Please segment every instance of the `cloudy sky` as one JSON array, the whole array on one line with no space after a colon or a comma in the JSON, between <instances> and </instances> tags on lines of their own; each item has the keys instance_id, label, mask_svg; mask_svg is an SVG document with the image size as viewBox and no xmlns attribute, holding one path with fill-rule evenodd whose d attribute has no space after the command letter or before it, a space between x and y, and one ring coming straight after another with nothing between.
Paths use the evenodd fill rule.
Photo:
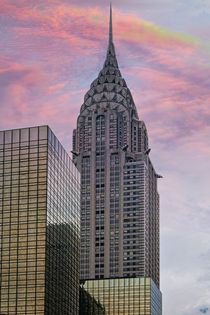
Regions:
<instances>
[{"instance_id":1,"label":"cloudy sky","mask_svg":"<svg viewBox=\"0 0 210 315\"><path fill-rule=\"evenodd\" d=\"M149 132L152 160L157 172L165 177L159 181L159 190L161 198L161 288L163 295L164 315L183 315L210 314L210 131L210 0L113 0L114 37L116 50L121 72L133 94L140 118L145 121ZM109 2L105 0L0 0L0 130L48 123L69 152L71 148L71 137L84 95L102 67L105 58L108 38L108 24Z\"/></svg>"}]
</instances>

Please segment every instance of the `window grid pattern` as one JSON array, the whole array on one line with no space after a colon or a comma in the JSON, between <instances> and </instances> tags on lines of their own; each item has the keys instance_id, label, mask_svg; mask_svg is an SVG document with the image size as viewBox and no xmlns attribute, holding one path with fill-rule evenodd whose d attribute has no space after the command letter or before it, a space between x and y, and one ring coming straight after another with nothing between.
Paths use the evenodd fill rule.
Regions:
<instances>
[{"instance_id":1,"label":"window grid pattern","mask_svg":"<svg viewBox=\"0 0 210 315\"><path fill-rule=\"evenodd\" d=\"M147 195L147 183L145 179L145 173L146 171L144 163L129 163L124 166L124 182L123 205L124 212L123 215L123 268L124 276L128 277L136 275L141 276L146 276L146 260L147 258L145 254L147 251L148 245L148 241L146 242L148 238L147 233L148 228L147 217L147 204L148 200Z\"/></svg>"},{"instance_id":2,"label":"window grid pattern","mask_svg":"<svg viewBox=\"0 0 210 315\"><path fill-rule=\"evenodd\" d=\"M93 280L89 280L82 284L82 288L86 290L94 299L90 302L96 301L105 308L105 315L114 315L118 314L125 315L162 315L162 298L161 293L151 279L152 278L136 278L123 278L115 279ZM93 315L94 313L90 314Z\"/></svg>"},{"instance_id":3,"label":"window grid pattern","mask_svg":"<svg viewBox=\"0 0 210 315\"><path fill-rule=\"evenodd\" d=\"M47 209L46 244L46 271L45 276L46 280L45 291L45 314L60 314L78 314L79 288L78 284L79 274L80 228L80 185L78 173L74 165L61 145L52 132L49 129L48 160L48 180Z\"/></svg>"},{"instance_id":4,"label":"window grid pattern","mask_svg":"<svg viewBox=\"0 0 210 315\"><path fill-rule=\"evenodd\" d=\"M29 129L16 130L1 132L0 146L1 165L0 163L1 193L1 241L1 291L0 314L43 314L44 310L45 265L46 206L47 160L47 139L45 134L43 128L31 128L29 133Z\"/></svg>"},{"instance_id":5,"label":"window grid pattern","mask_svg":"<svg viewBox=\"0 0 210 315\"><path fill-rule=\"evenodd\" d=\"M95 156L96 162L96 170L95 179L96 177L95 186L95 203L96 207L95 220L95 278L104 278L104 221L105 199L105 138L106 140L105 133L105 115L99 115L96 119L96 158Z\"/></svg>"},{"instance_id":6,"label":"window grid pattern","mask_svg":"<svg viewBox=\"0 0 210 315\"><path fill-rule=\"evenodd\" d=\"M48 181L48 126L38 127L0 132L0 216L1 250L0 265L1 281L0 304L0 314L36 314L40 315L47 314L46 309L46 297L50 295L48 291L49 271L49 265L47 245L47 236L49 236L47 217L47 199L49 182ZM74 220L79 225L79 201L77 192L77 203ZM79 193L79 176L76 174L76 188ZM67 164L67 159L62 152L62 158ZM72 162L71 161L73 172L77 172ZM77 235L79 235L79 230L77 225ZM78 269L77 271L77 279L79 279ZM77 246L79 251L79 240Z\"/></svg>"},{"instance_id":7,"label":"window grid pattern","mask_svg":"<svg viewBox=\"0 0 210 315\"><path fill-rule=\"evenodd\" d=\"M90 157L88 156L84 156L82 160L82 165L81 198L81 278L87 278L89 274L90 269L89 260L90 236Z\"/></svg>"},{"instance_id":8,"label":"window grid pattern","mask_svg":"<svg viewBox=\"0 0 210 315\"><path fill-rule=\"evenodd\" d=\"M149 190L149 206L150 212L148 220L149 220L149 246L151 249L149 253L148 262L149 260L149 272L156 283L159 283L159 249L160 251L159 237L159 212L156 210L159 209L159 195L157 191L157 181L155 178L155 174L156 174L153 167L151 163L149 163L149 180L148 184Z\"/></svg>"},{"instance_id":9,"label":"window grid pattern","mask_svg":"<svg viewBox=\"0 0 210 315\"><path fill-rule=\"evenodd\" d=\"M110 128L109 132L110 136L109 145L110 143L110 149L116 149L117 147L117 139L118 141L117 132L117 117L116 113L112 113L110 116L110 125L109 129Z\"/></svg>"},{"instance_id":10,"label":"window grid pattern","mask_svg":"<svg viewBox=\"0 0 210 315\"><path fill-rule=\"evenodd\" d=\"M119 155L117 154L111 154L110 159L110 277L119 277L119 242L120 220L120 191L119 193L120 185L120 164Z\"/></svg>"},{"instance_id":11,"label":"window grid pattern","mask_svg":"<svg viewBox=\"0 0 210 315\"><path fill-rule=\"evenodd\" d=\"M88 117L86 117L86 119L84 123L84 140L83 138L84 144L84 151L89 151L91 150L92 138L92 117L90 116Z\"/></svg>"}]
</instances>

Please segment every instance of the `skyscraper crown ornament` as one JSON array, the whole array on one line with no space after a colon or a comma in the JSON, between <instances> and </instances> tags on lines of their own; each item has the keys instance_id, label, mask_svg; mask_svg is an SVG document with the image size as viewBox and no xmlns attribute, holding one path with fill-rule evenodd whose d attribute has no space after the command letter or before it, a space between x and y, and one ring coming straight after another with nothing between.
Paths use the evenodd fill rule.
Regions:
<instances>
[{"instance_id":1,"label":"skyscraper crown ornament","mask_svg":"<svg viewBox=\"0 0 210 315\"><path fill-rule=\"evenodd\" d=\"M126 109L130 111L134 117L138 119L138 114L130 90L129 90L125 81L122 77L119 69L114 46L113 39L112 9L110 5L110 12L109 35L109 39L106 59L103 68L100 72L97 79L92 82L90 89L86 94L84 99L84 103L81 108L81 112L93 105L99 102L110 102L122 105Z\"/></svg>"}]
</instances>

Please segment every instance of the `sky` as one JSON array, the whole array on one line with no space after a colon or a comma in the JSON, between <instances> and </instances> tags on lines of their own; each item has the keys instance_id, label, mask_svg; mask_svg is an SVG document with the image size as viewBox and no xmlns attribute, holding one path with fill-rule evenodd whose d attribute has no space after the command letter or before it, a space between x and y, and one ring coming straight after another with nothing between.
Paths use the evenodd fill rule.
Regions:
<instances>
[{"instance_id":1,"label":"sky","mask_svg":"<svg viewBox=\"0 0 210 315\"><path fill-rule=\"evenodd\" d=\"M113 0L114 41L120 70L132 93L141 120L145 121L149 135L152 161L158 174L164 176L159 181L161 216L161 289L163 296L163 315L183 315L210 314L210 176L210 0ZM86 91L101 69L105 60L108 38L109 0L0 0L0 130L48 124L63 144L67 151L71 152L72 134Z\"/></svg>"}]
</instances>

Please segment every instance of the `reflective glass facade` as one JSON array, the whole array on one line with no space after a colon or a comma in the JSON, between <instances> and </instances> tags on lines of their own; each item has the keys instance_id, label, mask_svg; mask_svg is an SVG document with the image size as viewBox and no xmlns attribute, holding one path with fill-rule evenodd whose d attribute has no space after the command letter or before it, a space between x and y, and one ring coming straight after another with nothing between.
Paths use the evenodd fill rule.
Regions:
<instances>
[{"instance_id":1,"label":"reflective glass facade","mask_svg":"<svg viewBox=\"0 0 210 315\"><path fill-rule=\"evenodd\" d=\"M105 308L92 296L82 287L80 287L80 291L79 310L79 315L105 315Z\"/></svg>"},{"instance_id":2,"label":"reflective glass facade","mask_svg":"<svg viewBox=\"0 0 210 315\"><path fill-rule=\"evenodd\" d=\"M84 282L81 286L101 305L105 308L105 314L109 315L162 315L162 298L161 293L151 278L120 278L118 279L88 280ZM96 313L87 313L91 315Z\"/></svg>"},{"instance_id":3,"label":"reflective glass facade","mask_svg":"<svg viewBox=\"0 0 210 315\"><path fill-rule=\"evenodd\" d=\"M80 181L79 174L69 157L48 126L41 126L0 132L0 208L1 236L0 271L1 275L0 290L0 315L23 314L44 314L78 314L79 292L79 222L80 200Z\"/></svg>"}]
</instances>

